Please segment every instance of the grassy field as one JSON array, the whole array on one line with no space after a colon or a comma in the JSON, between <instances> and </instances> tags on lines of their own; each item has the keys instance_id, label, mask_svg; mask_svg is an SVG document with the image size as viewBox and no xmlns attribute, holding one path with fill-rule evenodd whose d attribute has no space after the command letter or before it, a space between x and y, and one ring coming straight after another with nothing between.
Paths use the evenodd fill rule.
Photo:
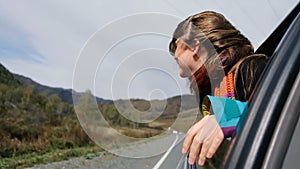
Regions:
<instances>
[{"instance_id":1,"label":"grassy field","mask_svg":"<svg viewBox=\"0 0 300 169\"><path fill-rule=\"evenodd\" d=\"M88 159L94 157L94 156L98 156L99 152L103 151L103 149L97 146L90 146L86 147L82 147L78 148L66 149L61 150L57 149L47 153L41 154L36 153L26 154L14 157L6 158L1 158L0 161L0 168L3 169L22 168L31 167L38 164L45 164L53 162L61 161L66 160L73 157L81 157L83 156Z\"/></svg>"}]
</instances>

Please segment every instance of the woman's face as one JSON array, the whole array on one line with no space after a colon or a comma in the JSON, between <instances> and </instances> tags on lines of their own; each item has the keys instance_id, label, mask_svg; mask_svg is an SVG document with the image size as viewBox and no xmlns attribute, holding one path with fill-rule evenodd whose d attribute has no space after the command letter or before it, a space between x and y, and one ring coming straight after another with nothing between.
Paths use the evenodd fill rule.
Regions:
<instances>
[{"instance_id":1,"label":"woman's face","mask_svg":"<svg viewBox=\"0 0 300 169\"><path fill-rule=\"evenodd\" d=\"M203 64L203 63L200 58L196 59L195 58L196 52L185 44L182 40L178 39L176 42L176 47L177 45L175 52L175 59L179 65L179 73L181 77L189 77L193 75ZM198 57L197 55L196 58Z\"/></svg>"}]
</instances>

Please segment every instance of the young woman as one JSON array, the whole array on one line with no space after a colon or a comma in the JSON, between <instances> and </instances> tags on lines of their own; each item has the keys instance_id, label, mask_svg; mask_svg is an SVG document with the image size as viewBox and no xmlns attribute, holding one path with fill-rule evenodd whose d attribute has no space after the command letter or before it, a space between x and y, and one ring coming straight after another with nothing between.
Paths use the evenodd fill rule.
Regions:
<instances>
[{"instance_id":1,"label":"young woman","mask_svg":"<svg viewBox=\"0 0 300 169\"><path fill-rule=\"evenodd\" d=\"M169 46L170 53L174 56L179 65L180 69L179 73L181 77L188 77L191 83L191 87L199 97L199 106L201 105L206 95L210 95L227 98L235 99L243 101L247 101L256 83L258 78L267 62L267 57L262 55L254 55L253 47L248 39L243 35L222 15L218 13L210 11L206 11L189 17L180 23L174 31L173 38ZM234 133L235 126L225 127L220 126L220 120L216 116L212 114L211 109L206 109L201 112L205 115L202 119L191 127L187 133L186 137L183 144L182 152L186 154L189 150L189 163L194 164L199 154L199 165L204 165L206 158L212 158L223 141L225 137L229 137Z\"/></svg>"}]
</instances>

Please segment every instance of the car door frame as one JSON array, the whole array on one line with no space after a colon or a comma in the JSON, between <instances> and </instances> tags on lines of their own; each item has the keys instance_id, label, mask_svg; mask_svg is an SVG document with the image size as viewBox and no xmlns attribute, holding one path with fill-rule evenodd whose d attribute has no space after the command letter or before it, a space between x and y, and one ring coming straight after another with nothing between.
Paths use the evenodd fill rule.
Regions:
<instances>
[{"instance_id":1,"label":"car door frame","mask_svg":"<svg viewBox=\"0 0 300 169\"><path fill-rule=\"evenodd\" d=\"M256 53L266 53L272 56L269 64L257 88L249 105L248 113L243 116L237 131L236 137L234 137L223 162L223 168L233 169L238 168L252 168L254 169L264 167L275 167L281 166L292 135L300 113L299 109L295 108L292 96L295 96L293 87L299 73L300 57L300 19L299 10L300 6L299 3L282 23L261 46Z\"/></svg>"}]
</instances>

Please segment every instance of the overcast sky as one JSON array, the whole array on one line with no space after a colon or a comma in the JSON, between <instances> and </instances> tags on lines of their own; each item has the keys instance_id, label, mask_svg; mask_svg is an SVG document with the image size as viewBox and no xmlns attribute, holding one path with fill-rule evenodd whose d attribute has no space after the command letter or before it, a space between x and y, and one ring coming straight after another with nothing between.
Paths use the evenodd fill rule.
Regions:
<instances>
[{"instance_id":1,"label":"overcast sky","mask_svg":"<svg viewBox=\"0 0 300 169\"><path fill-rule=\"evenodd\" d=\"M206 10L213 10L224 14L241 32L247 36L256 48L271 32L299 0L250 0L246 1L234 0L153 0L149 1L135 0L100 0L96 1L62 0L29 0L25 1L9 0L0 0L0 62L6 66L11 72L29 77L39 83L54 87L73 88L78 91L83 91L89 87L97 96L110 99L127 98L143 98L148 99L168 97L189 92L187 81L179 77L177 64L168 53L168 43L176 24L190 15Z\"/></svg>"}]
</instances>

